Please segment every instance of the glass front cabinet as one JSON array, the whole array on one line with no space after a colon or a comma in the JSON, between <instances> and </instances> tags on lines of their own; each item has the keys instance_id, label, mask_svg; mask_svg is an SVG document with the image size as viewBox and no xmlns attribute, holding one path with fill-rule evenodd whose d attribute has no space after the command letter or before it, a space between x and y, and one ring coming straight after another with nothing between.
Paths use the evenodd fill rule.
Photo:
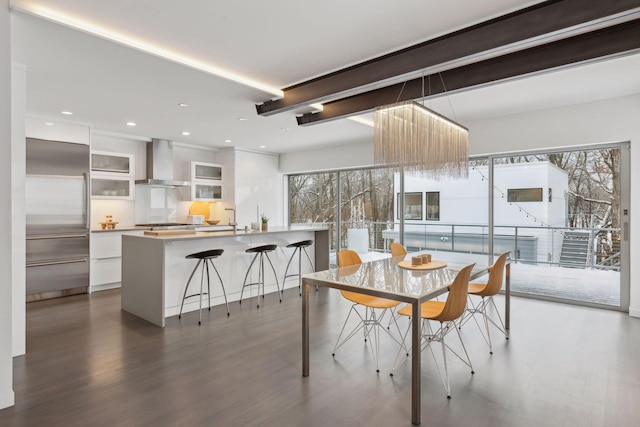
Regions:
<instances>
[{"instance_id":1,"label":"glass front cabinet","mask_svg":"<svg viewBox=\"0 0 640 427\"><path fill-rule=\"evenodd\" d=\"M190 164L191 200L196 201L222 201L223 180L223 169L222 165L197 162L193 161Z\"/></svg>"},{"instance_id":2,"label":"glass front cabinet","mask_svg":"<svg viewBox=\"0 0 640 427\"><path fill-rule=\"evenodd\" d=\"M91 194L93 199L114 199L133 200L134 196L135 175L134 170L134 156L131 154L125 154L97 151L92 151L91 158Z\"/></svg>"}]
</instances>

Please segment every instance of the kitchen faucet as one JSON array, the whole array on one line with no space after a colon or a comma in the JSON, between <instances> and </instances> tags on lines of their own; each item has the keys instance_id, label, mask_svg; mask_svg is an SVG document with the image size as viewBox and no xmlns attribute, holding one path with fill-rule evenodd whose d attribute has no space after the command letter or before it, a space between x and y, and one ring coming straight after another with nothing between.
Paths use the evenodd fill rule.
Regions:
<instances>
[{"instance_id":1,"label":"kitchen faucet","mask_svg":"<svg viewBox=\"0 0 640 427\"><path fill-rule=\"evenodd\" d=\"M233 211L233 222L229 222L229 224L228 225L236 227L237 226L236 217L236 210L235 206L232 208L225 208L225 210L228 210Z\"/></svg>"}]
</instances>

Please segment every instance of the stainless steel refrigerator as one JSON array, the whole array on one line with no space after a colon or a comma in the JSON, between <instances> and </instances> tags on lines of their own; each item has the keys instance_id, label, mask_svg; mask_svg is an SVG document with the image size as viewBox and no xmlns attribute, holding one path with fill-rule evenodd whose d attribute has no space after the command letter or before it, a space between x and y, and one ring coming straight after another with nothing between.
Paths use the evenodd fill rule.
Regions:
<instances>
[{"instance_id":1,"label":"stainless steel refrigerator","mask_svg":"<svg viewBox=\"0 0 640 427\"><path fill-rule=\"evenodd\" d=\"M31 301L87 292L89 284L89 239L90 197L89 193L90 149L88 145L28 138L26 142L26 186L25 197L26 219L26 282L27 302Z\"/></svg>"}]
</instances>

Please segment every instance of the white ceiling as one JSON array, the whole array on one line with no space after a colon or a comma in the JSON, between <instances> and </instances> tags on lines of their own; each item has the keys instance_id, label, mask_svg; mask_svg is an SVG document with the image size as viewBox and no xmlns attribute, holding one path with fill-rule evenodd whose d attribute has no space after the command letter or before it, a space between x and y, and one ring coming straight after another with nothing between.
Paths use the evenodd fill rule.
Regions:
<instances>
[{"instance_id":1,"label":"white ceiling","mask_svg":"<svg viewBox=\"0 0 640 427\"><path fill-rule=\"evenodd\" d=\"M55 1L13 0L12 29L12 60L27 67L27 114L49 120L70 119L60 114L63 109L74 112L71 120L92 125L95 129L117 133L170 139L181 142L216 147L230 146L279 153L372 140L372 127L346 119L305 127L297 127L294 111L263 118L257 115L254 104L275 96L267 90L255 89L257 83L278 89L387 53L532 4L538 1L496 0L482 2L419 0L392 2L385 0L328 0L313 3L299 0L278 0L264 1L238 0L223 3L209 0L142 0L132 1L63 0ZM450 116L452 104L458 122L640 93L640 55L633 55L469 91L432 101L432 108ZM255 82L254 87L204 72L34 16L53 12L65 19L72 19L142 42ZM127 120L138 123L135 128L126 126ZM181 135L182 130L191 132L190 136ZM178 107L182 101L190 107Z\"/></svg>"}]
</instances>

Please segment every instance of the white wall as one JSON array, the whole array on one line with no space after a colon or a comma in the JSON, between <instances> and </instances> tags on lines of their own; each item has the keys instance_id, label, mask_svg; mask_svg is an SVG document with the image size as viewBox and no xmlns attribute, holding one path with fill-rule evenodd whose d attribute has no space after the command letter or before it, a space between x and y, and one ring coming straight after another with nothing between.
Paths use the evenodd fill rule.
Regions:
<instances>
[{"instance_id":1,"label":"white wall","mask_svg":"<svg viewBox=\"0 0 640 427\"><path fill-rule=\"evenodd\" d=\"M470 155L510 153L516 150L523 151L578 146L601 143L631 141L630 158L632 166L640 164L640 127L637 122L640 115L640 94L576 105L463 123L470 129ZM294 153L281 155L281 173L289 173L310 170L323 170L339 168L369 166L373 164L373 143L339 147L335 147L325 152ZM630 242L630 256L632 260L640 258L640 226L634 216L640 212L640 194L636 183L640 182L640 168L631 167ZM631 263L630 280L630 312L632 316L640 317L640 263Z\"/></svg>"},{"instance_id":2,"label":"white wall","mask_svg":"<svg viewBox=\"0 0 640 427\"><path fill-rule=\"evenodd\" d=\"M340 169L364 166L370 166L374 164L373 157L373 127L371 130L371 142L334 146L329 149L322 149L309 151L290 153L280 155L280 172L284 174L323 170Z\"/></svg>"},{"instance_id":3,"label":"white wall","mask_svg":"<svg viewBox=\"0 0 640 427\"><path fill-rule=\"evenodd\" d=\"M235 150L235 168L234 172L235 190L235 202L237 210L237 220L239 227L250 226L250 222L256 222L258 214L264 214L270 218L269 224L276 225L284 225L282 204L283 196L281 181L282 177L278 170L278 156L239 150Z\"/></svg>"},{"instance_id":4,"label":"white wall","mask_svg":"<svg viewBox=\"0 0 640 427\"><path fill-rule=\"evenodd\" d=\"M12 124L11 132L12 137L11 163L12 213L12 260L13 308L13 357L23 355L26 351L26 268L15 268L26 265L26 245L25 236L26 232L25 197L26 149L25 133L26 89L26 70L24 66L13 64L11 80L12 94L11 100Z\"/></svg>"},{"instance_id":5,"label":"white wall","mask_svg":"<svg viewBox=\"0 0 640 427\"><path fill-rule=\"evenodd\" d=\"M12 326L12 272L11 209L0 209L0 216L0 409L13 405L15 400L13 389ZM0 141L4 142L5 150L12 152L11 142L11 83L10 30L10 19L8 2L4 1L0 10ZM11 155L2 155L0 159L0 206L10 207L12 203L11 192Z\"/></svg>"}]
</instances>

